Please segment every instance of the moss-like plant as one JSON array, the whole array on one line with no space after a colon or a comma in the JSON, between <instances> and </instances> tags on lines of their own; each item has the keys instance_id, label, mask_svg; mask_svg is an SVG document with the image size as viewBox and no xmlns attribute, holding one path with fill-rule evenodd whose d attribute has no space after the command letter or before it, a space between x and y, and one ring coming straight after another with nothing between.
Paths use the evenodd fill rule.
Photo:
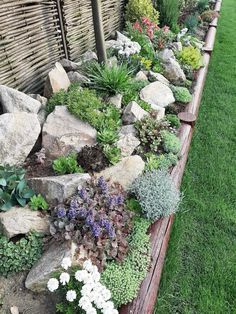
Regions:
<instances>
[{"instance_id":1,"label":"moss-like plant","mask_svg":"<svg viewBox=\"0 0 236 314\"><path fill-rule=\"evenodd\" d=\"M165 119L166 117L166 119L170 124L170 126L176 128L177 130L180 126L181 125L180 120L177 115L173 114L166 114Z\"/></svg>"},{"instance_id":2,"label":"moss-like plant","mask_svg":"<svg viewBox=\"0 0 236 314\"><path fill-rule=\"evenodd\" d=\"M38 196L34 195L30 200L29 205L32 210L42 210L46 211L47 210L49 206L45 199L44 198L41 194L36 195Z\"/></svg>"},{"instance_id":3,"label":"moss-like plant","mask_svg":"<svg viewBox=\"0 0 236 314\"><path fill-rule=\"evenodd\" d=\"M134 193L142 208L142 211L145 216L153 221L154 221L164 216L167 216L177 211L181 200L181 195L174 185L170 176L167 170L162 169L160 170L148 171L144 173L135 180L130 189L132 193Z\"/></svg>"},{"instance_id":4,"label":"moss-like plant","mask_svg":"<svg viewBox=\"0 0 236 314\"><path fill-rule=\"evenodd\" d=\"M66 91L62 90L61 91L54 93L50 99L48 101L46 106L46 110L48 114L54 111L55 107L61 105L65 105L66 103L66 98L67 94Z\"/></svg>"},{"instance_id":5,"label":"moss-like plant","mask_svg":"<svg viewBox=\"0 0 236 314\"><path fill-rule=\"evenodd\" d=\"M187 46L189 47L184 47L182 51L179 54L179 58L181 62L188 65L192 67L192 69L196 70L200 68L202 64L202 58L200 50L191 46Z\"/></svg>"},{"instance_id":6,"label":"moss-like plant","mask_svg":"<svg viewBox=\"0 0 236 314\"><path fill-rule=\"evenodd\" d=\"M76 154L72 154L68 156L62 156L53 161L53 165L52 166L54 171L58 174L62 175L66 174L79 173L83 173L83 169L79 166L77 162L77 158Z\"/></svg>"},{"instance_id":7,"label":"moss-like plant","mask_svg":"<svg viewBox=\"0 0 236 314\"><path fill-rule=\"evenodd\" d=\"M147 160L145 165L145 169L149 171L154 170L163 169L163 168L167 169L177 164L178 159L177 155L176 155L172 153L157 155L150 153L146 155Z\"/></svg>"},{"instance_id":8,"label":"moss-like plant","mask_svg":"<svg viewBox=\"0 0 236 314\"><path fill-rule=\"evenodd\" d=\"M147 274L148 269L150 264L150 238L147 234L147 230L150 224L146 219L140 219L135 221L132 234L129 241L130 250L127 256L122 263L110 262L112 263L108 264L105 270L101 275L101 280L104 285L111 291L112 295L112 299L116 306L118 307L131 301L135 298L138 292L141 283Z\"/></svg>"},{"instance_id":9,"label":"moss-like plant","mask_svg":"<svg viewBox=\"0 0 236 314\"><path fill-rule=\"evenodd\" d=\"M21 271L29 270L37 260L38 260L42 253L43 243L41 235L37 233L32 233L14 243L13 241L9 240L5 236L0 236L0 275L6 276L12 273L15 273Z\"/></svg>"},{"instance_id":10,"label":"moss-like plant","mask_svg":"<svg viewBox=\"0 0 236 314\"><path fill-rule=\"evenodd\" d=\"M134 21L139 20L143 17L149 18L152 21L156 23L158 23L158 19L159 15L158 11L156 11L151 0L129 0L129 1L126 7L126 20L127 20L131 22L136 22Z\"/></svg>"},{"instance_id":11,"label":"moss-like plant","mask_svg":"<svg viewBox=\"0 0 236 314\"><path fill-rule=\"evenodd\" d=\"M161 133L162 144L165 152L168 153L178 154L180 152L181 144L179 138L174 134L166 130L162 130Z\"/></svg>"},{"instance_id":12,"label":"moss-like plant","mask_svg":"<svg viewBox=\"0 0 236 314\"><path fill-rule=\"evenodd\" d=\"M175 99L178 102L184 103L188 103L192 100L192 96L189 91L186 87L176 87L174 86L170 89L172 89Z\"/></svg>"}]
</instances>

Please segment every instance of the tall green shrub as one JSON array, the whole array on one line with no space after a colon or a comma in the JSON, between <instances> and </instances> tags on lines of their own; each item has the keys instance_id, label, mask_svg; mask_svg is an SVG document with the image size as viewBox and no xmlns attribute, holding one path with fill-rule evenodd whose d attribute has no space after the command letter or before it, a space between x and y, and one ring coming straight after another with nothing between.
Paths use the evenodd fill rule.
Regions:
<instances>
[{"instance_id":1,"label":"tall green shrub","mask_svg":"<svg viewBox=\"0 0 236 314\"><path fill-rule=\"evenodd\" d=\"M159 11L160 15L159 19L162 26L166 25L170 27L173 31L174 30L177 28L177 24L179 16L179 0L157 0L157 7Z\"/></svg>"},{"instance_id":2,"label":"tall green shrub","mask_svg":"<svg viewBox=\"0 0 236 314\"><path fill-rule=\"evenodd\" d=\"M154 22L158 24L158 20L159 14L155 9L153 5L151 0L129 0L129 1L126 7L126 20L132 22L136 22L134 21L139 20L143 17L149 18L152 22Z\"/></svg>"}]
</instances>

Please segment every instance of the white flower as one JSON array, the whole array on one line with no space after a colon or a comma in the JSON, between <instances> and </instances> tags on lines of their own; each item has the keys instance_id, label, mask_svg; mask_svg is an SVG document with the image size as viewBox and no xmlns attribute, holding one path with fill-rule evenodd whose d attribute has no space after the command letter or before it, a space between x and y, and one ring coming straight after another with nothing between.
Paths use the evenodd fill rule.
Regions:
<instances>
[{"instance_id":1,"label":"white flower","mask_svg":"<svg viewBox=\"0 0 236 314\"><path fill-rule=\"evenodd\" d=\"M76 271L75 276L76 280L78 280L80 282L84 282L85 279L86 281L89 275L89 273L85 270L78 270L80 271Z\"/></svg>"},{"instance_id":2,"label":"white flower","mask_svg":"<svg viewBox=\"0 0 236 314\"><path fill-rule=\"evenodd\" d=\"M105 309L101 311L103 312L101 313L106 314L119 314L118 310L114 309Z\"/></svg>"},{"instance_id":3,"label":"white flower","mask_svg":"<svg viewBox=\"0 0 236 314\"><path fill-rule=\"evenodd\" d=\"M101 293L102 293L102 296L105 301L108 301L111 297L111 293L109 289L108 291L108 289L104 287L104 288Z\"/></svg>"},{"instance_id":4,"label":"white flower","mask_svg":"<svg viewBox=\"0 0 236 314\"><path fill-rule=\"evenodd\" d=\"M92 278L94 282L99 282L100 278L101 277L99 272L97 271L92 273Z\"/></svg>"},{"instance_id":5,"label":"white flower","mask_svg":"<svg viewBox=\"0 0 236 314\"><path fill-rule=\"evenodd\" d=\"M101 296L98 296L94 301L94 303L98 309L102 309L106 308L106 303Z\"/></svg>"},{"instance_id":6,"label":"white flower","mask_svg":"<svg viewBox=\"0 0 236 314\"><path fill-rule=\"evenodd\" d=\"M83 269L88 270L86 271L91 272L92 268L93 270L93 265L90 259L88 260L86 260L83 264Z\"/></svg>"},{"instance_id":7,"label":"white flower","mask_svg":"<svg viewBox=\"0 0 236 314\"><path fill-rule=\"evenodd\" d=\"M79 306L84 310L87 311L91 309L92 307L92 303L91 303L89 298L87 296L83 296L80 300L79 302Z\"/></svg>"},{"instance_id":8,"label":"white flower","mask_svg":"<svg viewBox=\"0 0 236 314\"><path fill-rule=\"evenodd\" d=\"M88 309L86 312L86 314L97 314L97 312L95 308L91 308L92 309Z\"/></svg>"},{"instance_id":9,"label":"white flower","mask_svg":"<svg viewBox=\"0 0 236 314\"><path fill-rule=\"evenodd\" d=\"M70 266L71 268L72 263L71 259L69 257L65 257L65 259L64 257L61 263L61 265L66 271Z\"/></svg>"},{"instance_id":10,"label":"white flower","mask_svg":"<svg viewBox=\"0 0 236 314\"><path fill-rule=\"evenodd\" d=\"M62 272L60 276L59 280L60 278L60 282L62 285L66 285L69 281L70 279L70 275L68 273L64 272L63 273Z\"/></svg>"},{"instance_id":11,"label":"white flower","mask_svg":"<svg viewBox=\"0 0 236 314\"><path fill-rule=\"evenodd\" d=\"M72 290L68 290L70 291L67 291L66 298L67 301L72 302L75 300L77 295L76 296L76 291Z\"/></svg>"},{"instance_id":12,"label":"white flower","mask_svg":"<svg viewBox=\"0 0 236 314\"><path fill-rule=\"evenodd\" d=\"M105 303L103 307L103 310L113 310L114 309L114 305L112 301L109 301L105 302Z\"/></svg>"},{"instance_id":13,"label":"white flower","mask_svg":"<svg viewBox=\"0 0 236 314\"><path fill-rule=\"evenodd\" d=\"M81 292L82 296L89 296L92 290L93 286L89 284L86 284L82 287Z\"/></svg>"},{"instance_id":14,"label":"white flower","mask_svg":"<svg viewBox=\"0 0 236 314\"><path fill-rule=\"evenodd\" d=\"M50 278L47 284L47 287L49 291L53 292L58 289L59 285L59 281L55 278L51 278L51 280Z\"/></svg>"}]
</instances>

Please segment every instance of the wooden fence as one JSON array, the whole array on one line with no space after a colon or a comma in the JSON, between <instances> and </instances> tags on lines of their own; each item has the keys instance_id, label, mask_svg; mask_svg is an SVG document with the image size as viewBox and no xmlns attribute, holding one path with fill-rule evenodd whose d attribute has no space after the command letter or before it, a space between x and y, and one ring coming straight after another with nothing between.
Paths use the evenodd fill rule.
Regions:
<instances>
[{"instance_id":1,"label":"wooden fence","mask_svg":"<svg viewBox=\"0 0 236 314\"><path fill-rule=\"evenodd\" d=\"M42 89L46 75L56 61L67 56L73 61L77 61L86 50L94 48L95 44L91 4L91 0L0 0L0 83L27 92L38 92ZM110 33L120 28L122 24L125 0L101 0L102 4L103 21L105 37L109 37Z\"/></svg>"}]
</instances>

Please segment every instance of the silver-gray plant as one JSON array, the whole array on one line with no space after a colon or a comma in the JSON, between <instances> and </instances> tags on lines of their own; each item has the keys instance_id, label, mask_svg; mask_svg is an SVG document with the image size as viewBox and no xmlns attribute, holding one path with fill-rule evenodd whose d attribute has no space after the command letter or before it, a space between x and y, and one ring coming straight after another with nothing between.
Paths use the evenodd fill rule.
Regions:
<instances>
[{"instance_id":1,"label":"silver-gray plant","mask_svg":"<svg viewBox=\"0 0 236 314\"><path fill-rule=\"evenodd\" d=\"M131 193L134 193L142 208L142 210L145 216L153 221L157 220L163 216L167 216L177 211L182 198L181 194L172 181L170 174L165 169L159 169L161 170L148 171L139 176L134 182L131 187Z\"/></svg>"}]
</instances>

